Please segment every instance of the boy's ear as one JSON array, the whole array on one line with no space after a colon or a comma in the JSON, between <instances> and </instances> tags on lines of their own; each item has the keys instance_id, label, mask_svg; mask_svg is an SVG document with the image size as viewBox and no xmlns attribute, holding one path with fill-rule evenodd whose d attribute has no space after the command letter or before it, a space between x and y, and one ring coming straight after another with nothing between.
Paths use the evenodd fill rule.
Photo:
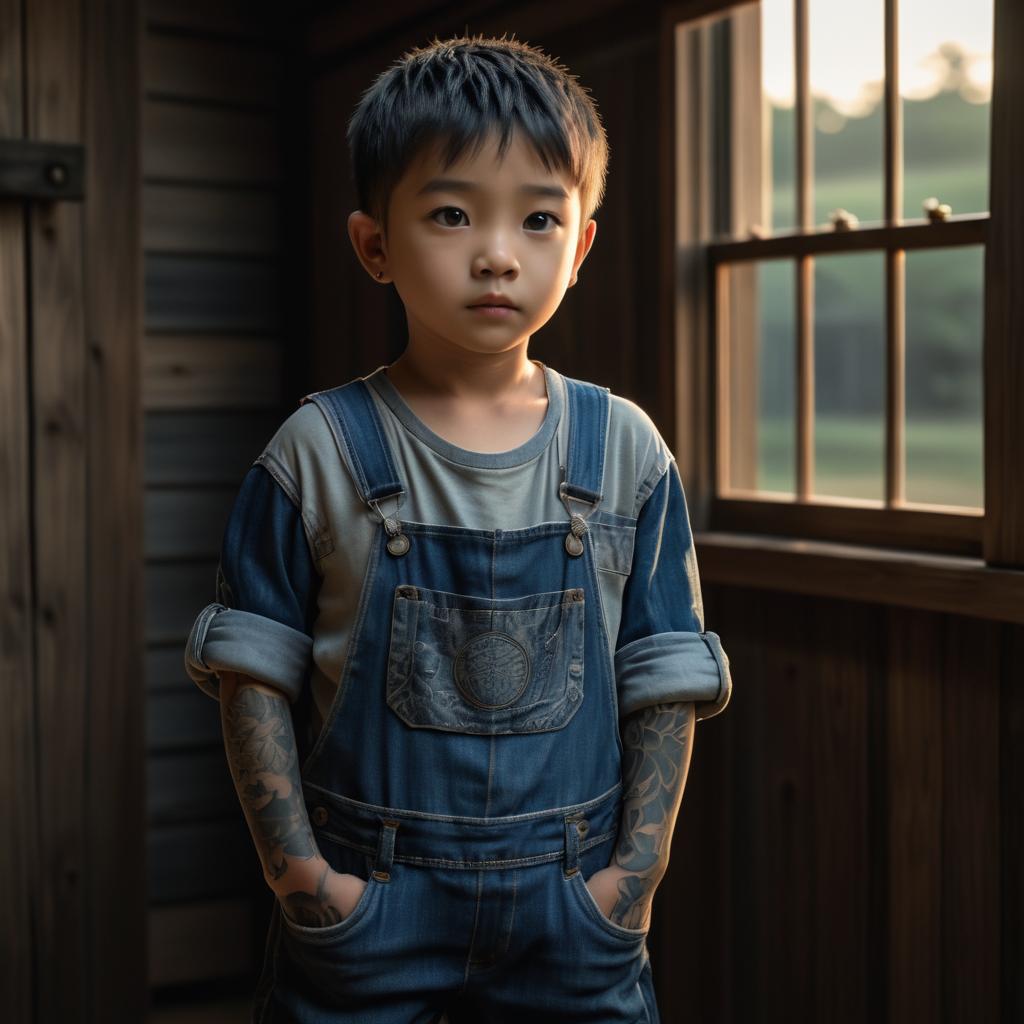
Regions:
<instances>
[{"instance_id":1,"label":"boy's ear","mask_svg":"<svg viewBox=\"0 0 1024 1024\"><path fill-rule=\"evenodd\" d=\"M384 238L378 223L374 218L360 210L350 212L347 223L349 237L356 255L360 262L375 281L384 282L387 278L387 258Z\"/></svg>"},{"instance_id":2,"label":"boy's ear","mask_svg":"<svg viewBox=\"0 0 1024 1024\"><path fill-rule=\"evenodd\" d=\"M597 226L595 219L590 219L587 224L578 241L574 258L572 275L568 287L571 287L576 284L578 271L593 244Z\"/></svg>"}]
</instances>

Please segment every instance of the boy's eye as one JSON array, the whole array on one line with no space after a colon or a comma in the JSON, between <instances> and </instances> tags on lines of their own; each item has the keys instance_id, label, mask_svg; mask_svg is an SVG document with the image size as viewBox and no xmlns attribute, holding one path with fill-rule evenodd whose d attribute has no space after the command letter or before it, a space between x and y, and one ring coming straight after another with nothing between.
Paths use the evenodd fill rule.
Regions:
<instances>
[{"instance_id":1,"label":"boy's eye","mask_svg":"<svg viewBox=\"0 0 1024 1024\"><path fill-rule=\"evenodd\" d=\"M457 208L453 207L444 207L431 214L432 219L437 220L438 216L443 216L449 214L455 214L465 218L464 212ZM447 220L437 221L445 226L459 226L458 223L453 223Z\"/></svg>"},{"instance_id":2,"label":"boy's eye","mask_svg":"<svg viewBox=\"0 0 1024 1024\"><path fill-rule=\"evenodd\" d=\"M561 223L555 215L545 212L539 211L529 215L527 222L534 218L547 218L547 221L551 222L552 229Z\"/></svg>"}]
</instances>

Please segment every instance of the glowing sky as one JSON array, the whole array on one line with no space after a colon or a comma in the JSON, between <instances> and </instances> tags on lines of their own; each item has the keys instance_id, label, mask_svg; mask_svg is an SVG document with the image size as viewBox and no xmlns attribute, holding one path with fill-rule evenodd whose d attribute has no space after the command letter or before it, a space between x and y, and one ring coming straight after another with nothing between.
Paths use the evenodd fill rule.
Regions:
<instances>
[{"instance_id":1,"label":"glowing sky","mask_svg":"<svg viewBox=\"0 0 1024 1024\"><path fill-rule=\"evenodd\" d=\"M864 116L879 100L884 70L883 0L809 0L810 74L812 92L827 95L837 110L848 116ZM992 0L900 0L900 93L912 99L924 99L937 92L947 64L936 52L944 42L956 42L968 55L963 96L974 103L989 100L992 75ZM793 101L793 0L762 0L763 83L766 95L778 106L791 106Z\"/></svg>"}]
</instances>

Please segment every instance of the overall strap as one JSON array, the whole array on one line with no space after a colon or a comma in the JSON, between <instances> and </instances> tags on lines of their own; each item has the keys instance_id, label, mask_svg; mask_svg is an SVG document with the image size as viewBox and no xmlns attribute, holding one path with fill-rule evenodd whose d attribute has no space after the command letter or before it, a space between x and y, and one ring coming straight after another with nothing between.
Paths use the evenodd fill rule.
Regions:
<instances>
[{"instance_id":1,"label":"overall strap","mask_svg":"<svg viewBox=\"0 0 1024 1024\"><path fill-rule=\"evenodd\" d=\"M570 424L565 480L560 489L560 495L596 506L602 498L604 466L610 411L609 388L563 376L567 390Z\"/></svg>"},{"instance_id":2,"label":"overall strap","mask_svg":"<svg viewBox=\"0 0 1024 1024\"><path fill-rule=\"evenodd\" d=\"M314 401L325 415L339 448L346 453L355 475L355 485L362 499L373 508L380 500L405 493L405 489L395 468L378 413L366 383L361 377L342 386L310 394L300 400L300 406L308 401Z\"/></svg>"}]
</instances>

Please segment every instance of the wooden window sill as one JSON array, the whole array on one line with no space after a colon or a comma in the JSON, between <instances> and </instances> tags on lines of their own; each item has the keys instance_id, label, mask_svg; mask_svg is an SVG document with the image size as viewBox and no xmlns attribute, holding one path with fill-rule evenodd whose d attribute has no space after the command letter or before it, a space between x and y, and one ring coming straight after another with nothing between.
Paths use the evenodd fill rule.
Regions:
<instances>
[{"instance_id":1,"label":"wooden window sill","mask_svg":"<svg viewBox=\"0 0 1024 1024\"><path fill-rule=\"evenodd\" d=\"M982 559L812 540L801 540L756 534L708 531L694 533L701 581L706 582L890 604L1024 624L1024 570L990 567Z\"/></svg>"}]
</instances>

